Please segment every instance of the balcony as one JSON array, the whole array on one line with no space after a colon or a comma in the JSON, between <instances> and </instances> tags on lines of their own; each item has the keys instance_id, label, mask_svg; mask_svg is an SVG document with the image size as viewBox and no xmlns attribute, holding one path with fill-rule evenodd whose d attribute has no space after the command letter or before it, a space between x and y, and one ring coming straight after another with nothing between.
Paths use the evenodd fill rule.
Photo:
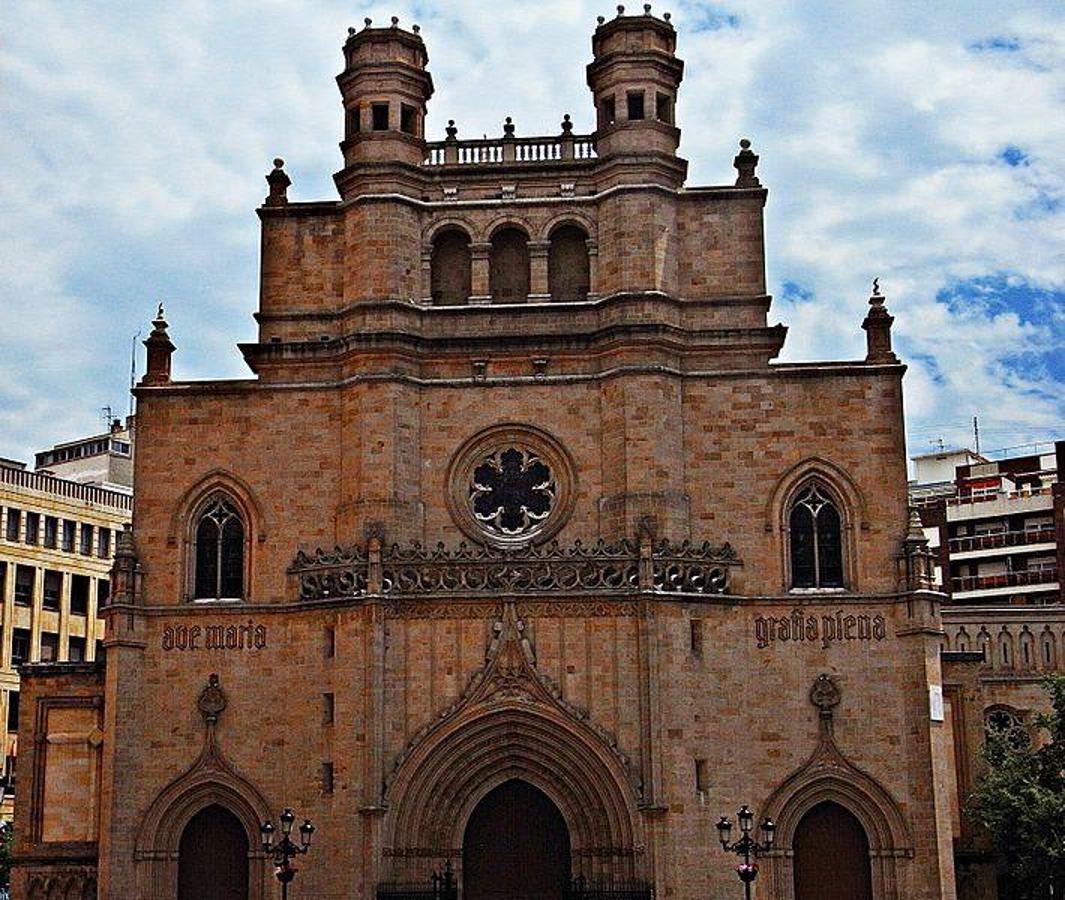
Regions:
<instances>
[{"instance_id":1,"label":"balcony","mask_svg":"<svg viewBox=\"0 0 1065 900\"><path fill-rule=\"evenodd\" d=\"M966 592L1035 587L1055 584L1059 578L1056 567L1048 569L1017 571L991 575L964 576L952 578L952 592L956 595Z\"/></svg>"},{"instance_id":2,"label":"balcony","mask_svg":"<svg viewBox=\"0 0 1065 900\"><path fill-rule=\"evenodd\" d=\"M592 135L574 135L567 132L559 136L516 138L512 136L467 140L450 139L428 143L424 165L434 167L455 165L459 166L564 163L589 161L596 158L595 143Z\"/></svg>"},{"instance_id":3,"label":"balcony","mask_svg":"<svg viewBox=\"0 0 1065 900\"><path fill-rule=\"evenodd\" d=\"M999 532L987 534L950 538L949 549L952 554L1020 547L1036 544L1054 543L1057 537L1054 526L1049 526L1031 530Z\"/></svg>"}]
</instances>

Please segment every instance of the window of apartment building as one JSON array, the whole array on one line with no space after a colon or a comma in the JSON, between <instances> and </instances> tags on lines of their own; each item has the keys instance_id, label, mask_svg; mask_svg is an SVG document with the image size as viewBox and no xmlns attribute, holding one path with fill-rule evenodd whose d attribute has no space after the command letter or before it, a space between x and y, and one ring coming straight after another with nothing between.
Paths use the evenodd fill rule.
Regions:
<instances>
[{"instance_id":1,"label":"window of apartment building","mask_svg":"<svg viewBox=\"0 0 1065 900\"><path fill-rule=\"evenodd\" d=\"M371 105L372 119L372 127L374 131L383 131L388 130L389 124L389 103L374 103Z\"/></svg>"},{"instance_id":2,"label":"window of apartment building","mask_svg":"<svg viewBox=\"0 0 1065 900\"><path fill-rule=\"evenodd\" d=\"M58 542L58 518L51 516L45 516L44 523L44 547L50 549L56 549Z\"/></svg>"},{"instance_id":3,"label":"window of apartment building","mask_svg":"<svg viewBox=\"0 0 1065 900\"><path fill-rule=\"evenodd\" d=\"M94 530L92 525L87 523L81 523L79 550L82 555L91 555L93 547Z\"/></svg>"},{"instance_id":4,"label":"window of apartment building","mask_svg":"<svg viewBox=\"0 0 1065 900\"><path fill-rule=\"evenodd\" d=\"M76 522L69 520L64 520L62 524L62 540L61 549L66 552L73 552L74 548Z\"/></svg>"},{"instance_id":5,"label":"window of apartment building","mask_svg":"<svg viewBox=\"0 0 1065 900\"><path fill-rule=\"evenodd\" d=\"M42 633L41 638L41 652L40 661L45 663L58 661L59 641L59 635L54 633Z\"/></svg>"},{"instance_id":6,"label":"window of apartment building","mask_svg":"<svg viewBox=\"0 0 1065 900\"><path fill-rule=\"evenodd\" d=\"M1033 572L1048 572L1053 571L1056 567L1056 556L1046 556L1044 557L1036 557L1029 559L1027 569Z\"/></svg>"},{"instance_id":7,"label":"window of apartment building","mask_svg":"<svg viewBox=\"0 0 1065 900\"><path fill-rule=\"evenodd\" d=\"M21 528L21 511L16 508L9 507L7 510L6 527L5 536L8 541L18 541L20 536Z\"/></svg>"},{"instance_id":8,"label":"window of apartment building","mask_svg":"<svg viewBox=\"0 0 1065 900\"><path fill-rule=\"evenodd\" d=\"M111 537L112 533L110 528L100 527L97 545L98 554L99 558L106 559L111 557Z\"/></svg>"},{"instance_id":9,"label":"window of apartment building","mask_svg":"<svg viewBox=\"0 0 1065 900\"><path fill-rule=\"evenodd\" d=\"M627 109L628 119L631 121L641 120L645 118L645 110L644 93L641 91L627 92Z\"/></svg>"},{"instance_id":10,"label":"window of apartment building","mask_svg":"<svg viewBox=\"0 0 1065 900\"><path fill-rule=\"evenodd\" d=\"M415 108L406 104L401 104L401 118L400 127L402 132L412 135L416 135L417 112Z\"/></svg>"},{"instance_id":11,"label":"window of apartment building","mask_svg":"<svg viewBox=\"0 0 1065 900\"><path fill-rule=\"evenodd\" d=\"M20 703L20 694L18 690L8 691L7 702L8 700L7 715L7 730L10 732L17 732L18 728L18 724Z\"/></svg>"},{"instance_id":12,"label":"window of apartment building","mask_svg":"<svg viewBox=\"0 0 1065 900\"><path fill-rule=\"evenodd\" d=\"M1001 521L989 521L985 522L978 522L973 525L973 533L976 535L985 535L1003 533L1008 530L1006 523Z\"/></svg>"},{"instance_id":13,"label":"window of apartment building","mask_svg":"<svg viewBox=\"0 0 1065 900\"><path fill-rule=\"evenodd\" d=\"M71 580L71 587L70 610L72 615L87 615L88 611L90 580L90 576L78 575L72 575Z\"/></svg>"},{"instance_id":14,"label":"window of apartment building","mask_svg":"<svg viewBox=\"0 0 1065 900\"><path fill-rule=\"evenodd\" d=\"M82 637L71 636L68 640L68 658L70 662L81 662L85 661L86 647L86 639Z\"/></svg>"},{"instance_id":15,"label":"window of apartment building","mask_svg":"<svg viewBox=\"0 0 1065 900\"><path fill-rule=\"evenodd\" d=\"M106 606L108 602L110 594L110 583L109 579L103 578L97 580L97 604L98 608L102 608Z\"/></svg>"},{"instance_id":16,"label":"window of apartment building","mask_svg":"<svg viewBox=\"0 0 1065 900\"><path fill-rule=\"evenodd\" d=\"M17 565L16 570L14 600L17 605L28 606L32 605L35 577L35 570L30 566Z\"/></svg>"},{"instance_id":17,"label":"window of apartment building","mask_svg":"<svg viewBox=\"0 0 1065 900\"><path fill-rule=\"evenodd\" d=\"M40 514L35 512L27 512L26 517L25 544L36 545L40 542Z\"/></svg>"},{"instance_id":18,"label":"window of apartment building","mask_svg":"<svg viewBox=\"0 0 1065 900\"><path fill-rule=\"evenodd\" d=\"M21 628L14 628L12 635L12 665L19 665L28 661L30 650L30 630Z\"/></svg>"},{"instance_id":19,"label":"window of apartment building","mask_svg":"<svg viewBox=\"0 0 1065 900\"><path fill-rule=\"evenodd\" d=\"M116 440L111 440L111 450L116 453L124 455L130 455L131 446L128 442Z\"/></svg>"},{"instance_id":20,"label":"window of apartment building","mask_svg":"<svg viewBox=\"0 0 1065 900\"><path fill-rule=\"evenodd\" d=\"M60 608L62 588L62 575L59 571L46 570L44 574L43 589L43 608L58 611Z\"/></svg>"}]
</instances>

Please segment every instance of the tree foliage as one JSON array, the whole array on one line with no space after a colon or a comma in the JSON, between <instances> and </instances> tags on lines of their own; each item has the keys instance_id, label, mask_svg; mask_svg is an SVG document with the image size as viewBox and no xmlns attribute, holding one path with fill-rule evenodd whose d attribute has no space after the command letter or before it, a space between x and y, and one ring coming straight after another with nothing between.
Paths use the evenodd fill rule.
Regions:
<instances>
[{"instance_id":1,"label":"tree foliage","mask_svg":"<svg viewBox=\"0 0 1065 900\"><path fill-rule=\"evenodd\" d=\"M969 803L969 816L990 833L1014 897L1037 899L1065 896L1065 675L1047 677L1044 683L1052 702L1052 711L1034 718L1040 733L1030 738L1026 730L1020 727L989 729L985 749L988 771L978 783Z\"/></svg>"}]
</instances>

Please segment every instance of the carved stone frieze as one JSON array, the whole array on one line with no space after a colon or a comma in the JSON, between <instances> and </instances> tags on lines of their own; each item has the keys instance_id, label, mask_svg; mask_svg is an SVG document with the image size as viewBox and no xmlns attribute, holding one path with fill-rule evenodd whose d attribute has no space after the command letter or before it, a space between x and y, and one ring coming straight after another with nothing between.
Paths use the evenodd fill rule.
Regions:
<instances>
[{"instance_id":1,"label":"carved stone frieze","mask_svg":"<svg viewBox=\"0 0 1065 900\"><path fill-rule=\"evenodd\" d=\"M289 572L299 580L299 598L305 601L356 598L372 594L390 596L544 594L634 594L641 591L708 595L728 593L730 568L742 564L731 545L689 542L673 543L667 539L634 541L622 539L612 544L601 540L587 545L578 540L566 548L558 543L500 548L463 542L451 549L440 543L431 548L415 543L405 548L395 543L389 548L338 547L333 551L299 552Z\"/></svg>"}]
</instances>

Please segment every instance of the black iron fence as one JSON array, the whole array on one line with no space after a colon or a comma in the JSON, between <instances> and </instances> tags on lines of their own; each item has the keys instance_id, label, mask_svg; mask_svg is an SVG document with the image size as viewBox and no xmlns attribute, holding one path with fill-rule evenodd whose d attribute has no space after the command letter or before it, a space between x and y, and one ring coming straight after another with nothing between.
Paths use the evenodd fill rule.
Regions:
<instances>
[{"instance_id":1,"label":"black iron fence","mask_svg":"<svg viewBox=\"0 0 1065 900\"><path fill-rule=\"evenodd\" d=\"M578 876L564 889L563 900L654 900L654 888L647 882L637 879L586 879L582 876Z\"/></svg>"}]
</instances>

